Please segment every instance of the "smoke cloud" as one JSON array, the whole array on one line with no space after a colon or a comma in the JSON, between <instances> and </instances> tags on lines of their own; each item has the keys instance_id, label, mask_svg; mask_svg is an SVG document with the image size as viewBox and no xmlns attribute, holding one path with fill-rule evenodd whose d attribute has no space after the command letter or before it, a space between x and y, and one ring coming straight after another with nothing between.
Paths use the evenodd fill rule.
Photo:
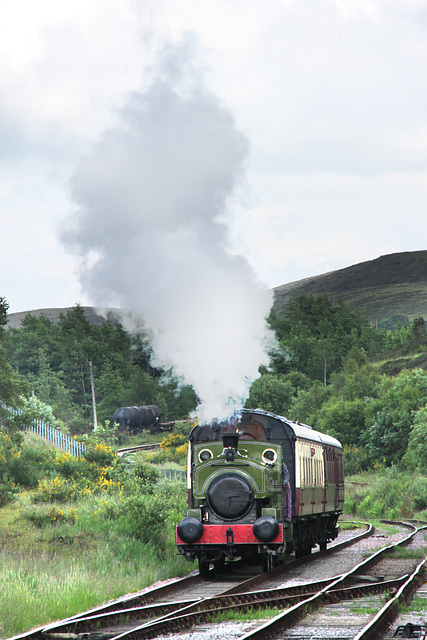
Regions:
<instances>
[{"instance_id":1,"label":"smoke cloud","mask_svg":"<svg viewBox=\"0 0 427 640\"><path fill-rule=\"evenodd\" d=\"M198 413L200 419L222 418L244 403L251 382L258 376L258 366L268 362L266 351L268 336L265 320L272 303L271 293L259 283L246 260L227 251L227 209L232 195L243 176L243 164L248 151L248 140L237 128L232 113L205 87L203 74L193 66L193 44L188 40L182 45L166 48L146 90L131 95L121 114L120 125L106 131L78 165L71 183L72 196L77 208L62 236L64 243L81 257L80 282L95 304L119 306L134 312L153 330L155 365L169 367L194 387L201 401Z\"/></svg>"}]
</instances>

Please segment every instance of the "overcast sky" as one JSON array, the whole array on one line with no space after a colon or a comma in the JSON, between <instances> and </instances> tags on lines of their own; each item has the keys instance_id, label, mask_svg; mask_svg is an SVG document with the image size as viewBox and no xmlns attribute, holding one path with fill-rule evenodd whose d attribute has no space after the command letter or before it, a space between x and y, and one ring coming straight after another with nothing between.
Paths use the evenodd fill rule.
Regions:
<instances>
[{"instance_id":1,"label":"overcast sky","mask_svg":"<svg viewBox=\"0 0 427 640\"><path fill-rule=\"evenodd\" d=\"M425 249L427 222L427 0L177 0L0 0L0 294L10 303L10 312L93 303L88 286L83 292L77 274L82 258L69 252L60 239L64 224L78 211L71 179L104 132L117 127L133 94L144 94L158 68L160 51L185 39L192 42L193 63L203 74L204 87L234 119L235 126L246 145L245 158L236 185L222 213L228 252L242 254L268 288L395 252Z\"/></svg>"}]
</instances>

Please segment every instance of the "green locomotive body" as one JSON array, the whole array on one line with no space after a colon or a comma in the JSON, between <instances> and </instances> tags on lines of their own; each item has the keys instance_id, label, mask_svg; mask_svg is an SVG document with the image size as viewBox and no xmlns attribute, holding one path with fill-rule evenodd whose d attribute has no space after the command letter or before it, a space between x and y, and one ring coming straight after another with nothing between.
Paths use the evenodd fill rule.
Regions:
<instances>
[{"instance_id":1,"label":"green locomotive body","mask_svg":"<svg viewBox=\"0 0 427 640\"><path fill-rule=\"evenodd\" d=\"M189 560L198 559L201 572L206 573L210 563L220 566L226 558L260 556L266 569L278 563L286 554L294 552L298 556L308 554L317 543L322 550L337 534L337 520L342 510L343 494L342 447L336 439L279 416L259 410L243 410L227 422L195 426L189 437L188 482L188 515L177 525L177 543L179 552Z\"/></svg>"}]
</instances>

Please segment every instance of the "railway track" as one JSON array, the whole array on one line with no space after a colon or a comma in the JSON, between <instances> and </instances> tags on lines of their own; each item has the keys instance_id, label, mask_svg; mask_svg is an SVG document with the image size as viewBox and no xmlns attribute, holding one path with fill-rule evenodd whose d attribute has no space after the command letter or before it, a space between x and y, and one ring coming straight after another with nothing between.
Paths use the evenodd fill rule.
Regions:
<instances>
[{"instance_id":1,"label":"railway track","mask_svg":"<svg viewBox=\"0 0 427 640\"><path fill-rule=\"evenodd\" d=\"M286 564L276 568L267 573L262 573L260 567L246 568L237 562L226 565L227 570L221 577L206 581L197 573L188 576L139 594L125 596L117 600L69 618L65 621L46 626L16 637L31 640L39 640L50 635L73 633L72 629L77 629L76 621L86 619L89 627L93 625L88 618L97 618L95 624L99 627L104 622L110 622L114 619L107 615L116 612L122 612L117 618L129 616L135 619L156 614L155 606L150 612L148 605L158 603L163 610L166 602L170 602L172 598L177 604L183 602L182 608L188 600L194 602L202 598L206 599L211 598L225 592L232 592L255 589L271 580L294 567L300 566L356 543L364 537L372 535L373 527L367 524L366 530L336 544L329 549L297 560L289 560ZM79 633L83 633L84 623L78 623Z\"/></svg>"},{"instance_id":2,"label":"railway track","mask_svg":"<svg viewBox=\"0 0 427 640\"><path fill-rule=\"evenodd\" d=\"M21 636L33 640L110 640L114 638L126 640L140 640L168 633L181 633L198 625L209 623L219 615L231 610L251 611L275 607L283 609L282 613L242 637L247 638L339 638L339 635L295 635L296 625L311 611L340 607L346 609L340 603L380 597L390 603L389 593L396 597L400 591L405 594L419 581L423 571L423 565L419 565L417 575L383 575L381 579L376 579L372 569L377 568L394 545L389 545L340 575L328 577L320 581L284 587L283 582L291 571L335 554L343 553L344 549L374 532L371 526L367 530L328 549L287 563L268 572L247 576L248 569L237 563L231 563L222 577L207 581L195 574L141 594L127 597ZM413 531L396 545L408 544L420 528L407 524ZM389 605L384 617L387 625L393 611L397 610L398 604ZM380 637L365 635L363 639ZM360 637L347 635L342 637Z\"/></svg>"},{"instance_id":3,"label":"railway track","mask_svg":"<svg viewBox=\"0 0 427 640\"><path fill-rule=\"evenodd\" d=\"M129 447L122 448L117 450L117 455L120 457L124 455L124 454L145 450L151 450L156 449L160 447L160 443L153 443L149 444L142 444Z\"/></svg>"}]
</instances>

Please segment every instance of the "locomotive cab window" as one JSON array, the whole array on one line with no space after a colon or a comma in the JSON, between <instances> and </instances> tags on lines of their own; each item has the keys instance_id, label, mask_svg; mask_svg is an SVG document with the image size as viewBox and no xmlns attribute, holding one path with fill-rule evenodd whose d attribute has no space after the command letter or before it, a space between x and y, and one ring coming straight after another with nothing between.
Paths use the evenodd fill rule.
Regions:
<instances>
[{"instance_id":1,"label":"locomotive cab window","mask_svg":"<svg viewBox=\"0 0 427 640\"><path fill-rule=\"evenodd\" d=\"M270 465L274 464L276 461L277 457L277 453L275 450L271 449L267 449L263 451L262 455L262 459L265 464Z\"/></svg>"},{"instance_id":2,"label":"locomotive cab window","mask_svg":"<svg viewBox=\"0 0 427 640\"><path fill-rule=\"evenodd\" d=\"M212 452L208 449L202 449L199 453L198 457L200 462L205 462L211 459L213 456Z\"/></svg>"}]
</instances>

